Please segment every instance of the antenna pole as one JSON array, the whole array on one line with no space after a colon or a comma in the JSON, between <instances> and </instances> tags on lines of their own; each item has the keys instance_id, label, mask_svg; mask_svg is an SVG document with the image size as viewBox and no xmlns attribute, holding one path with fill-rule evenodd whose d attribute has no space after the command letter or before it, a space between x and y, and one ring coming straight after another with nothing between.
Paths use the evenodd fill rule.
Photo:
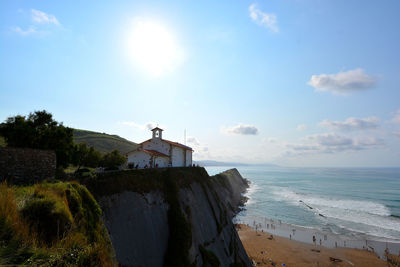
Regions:
<instances>
[{"instance_id":1,"label":"antenna pole","mask_svg":"<svg viewBox=\"0 0 400 267\"><path fill-rule=\"evenodd\" d=\"M186 145L186 129L184 129L184 145Z\"/></svg>"}]
</instances>

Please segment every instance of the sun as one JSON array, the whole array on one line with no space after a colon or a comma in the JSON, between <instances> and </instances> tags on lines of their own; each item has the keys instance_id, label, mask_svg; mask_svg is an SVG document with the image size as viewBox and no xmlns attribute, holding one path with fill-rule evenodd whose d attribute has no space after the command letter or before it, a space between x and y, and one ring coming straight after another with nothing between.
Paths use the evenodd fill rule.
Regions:
<instances>
[{"instance_id":1,"label":"sun","mask_svg":"<svg viewBox=\"0 0 400 267\"><path fill-rule=\"evenodd\" d=\"M181 62L183 58L183 54L174 37L163 24L155 21L150 21L141 19L137 19L133 24L132 28L128 34L128 52L130 56L137 65L151 74L155 76L159 76L173 71Z\"/></svg>"}]
</instances>

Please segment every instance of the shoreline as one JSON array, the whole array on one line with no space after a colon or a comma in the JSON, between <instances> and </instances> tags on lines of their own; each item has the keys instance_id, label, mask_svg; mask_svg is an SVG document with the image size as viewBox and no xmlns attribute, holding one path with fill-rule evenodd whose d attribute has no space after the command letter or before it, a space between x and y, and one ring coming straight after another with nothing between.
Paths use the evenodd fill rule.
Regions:
<instances>
[{"instance_id":1,"label":"shoreline","mask_svg":"<svg viewBox=\"0 0 400 267\"><path fill-rule=\"evenodd\" d=\"M334 263L337 266L360 266L373 267L385 266L389 263L370 250L345 247L331 248L319 244L319 239L315 245L281 236L275 235L272 231L256 230L249 226L242 224L236 224L236 229L248 255L258 266L330 266ZM390 259L400 262L400 256L390 255Z\"/></svg>"},{"instance_id":2,"label":"shoreline","mask_svg":"<svg viewBox=\"0 0 400 267\"><path fill-rule=\"evenodd\" d=\"M253 217L243 221L236 217L234 222L237 224L245 225L252 228L255 231L268 233L280 237L310 245L332 249L333 248L350 248L363 250L372 252L381 258L385 258L385 250L387 249L390 254L400 255L400 241L396 242L398 240L389 240L381 241L383 240L363 239L355 236L353 237L332 233L324 232L314 228L309 228L285 223L278 220L278 221L266 218L257 218ZM251 219L252 223L248 223ZM313 241L315 236L315 244Z\"/></svg>"}]
</instances>

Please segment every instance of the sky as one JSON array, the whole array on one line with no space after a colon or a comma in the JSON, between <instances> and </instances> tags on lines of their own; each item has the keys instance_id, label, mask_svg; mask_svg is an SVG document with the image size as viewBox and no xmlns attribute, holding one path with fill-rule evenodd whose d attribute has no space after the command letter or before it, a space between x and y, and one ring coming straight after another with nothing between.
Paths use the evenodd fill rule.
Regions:
<instances>
[{"instance_id":1,"label":"sky","mask_svg":"<svg viewBox=\"0 0 400 267\"><path fill-rule=\"evenodd\" d=\"M137 143L152 137L149 129L157 125L164 129L163 138L187 144L193 148L195 160L212 160L251 163L273 163L285 166L362 167L400 167L400 30L400 1L296 0L216 1L27 1L0 1L0 120L4 121L8 117L45 109L66 126L118 135Z\"/></svg>"}]
</instances>

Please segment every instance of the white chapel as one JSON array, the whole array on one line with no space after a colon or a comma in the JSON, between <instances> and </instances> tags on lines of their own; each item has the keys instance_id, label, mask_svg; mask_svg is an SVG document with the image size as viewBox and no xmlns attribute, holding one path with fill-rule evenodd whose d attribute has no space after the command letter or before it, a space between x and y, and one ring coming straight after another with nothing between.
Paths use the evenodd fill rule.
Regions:
<instances>
[{"instance_id":1,"label":"white chapel","mask_svg":"<svg viewBox=\"0 0 400 267\"><path fill-rule=\"evenodd\" d=\"M126 154L127 158L128 166L132 166L140 168L154 168L173 167L177 167L192 166L192 154L193 150L192 148L182 144L163 139L162 138L162 129L157 127L152 130L152 138L141 143L140 143L138 148Z\"/></svg>"}]
</instances>

